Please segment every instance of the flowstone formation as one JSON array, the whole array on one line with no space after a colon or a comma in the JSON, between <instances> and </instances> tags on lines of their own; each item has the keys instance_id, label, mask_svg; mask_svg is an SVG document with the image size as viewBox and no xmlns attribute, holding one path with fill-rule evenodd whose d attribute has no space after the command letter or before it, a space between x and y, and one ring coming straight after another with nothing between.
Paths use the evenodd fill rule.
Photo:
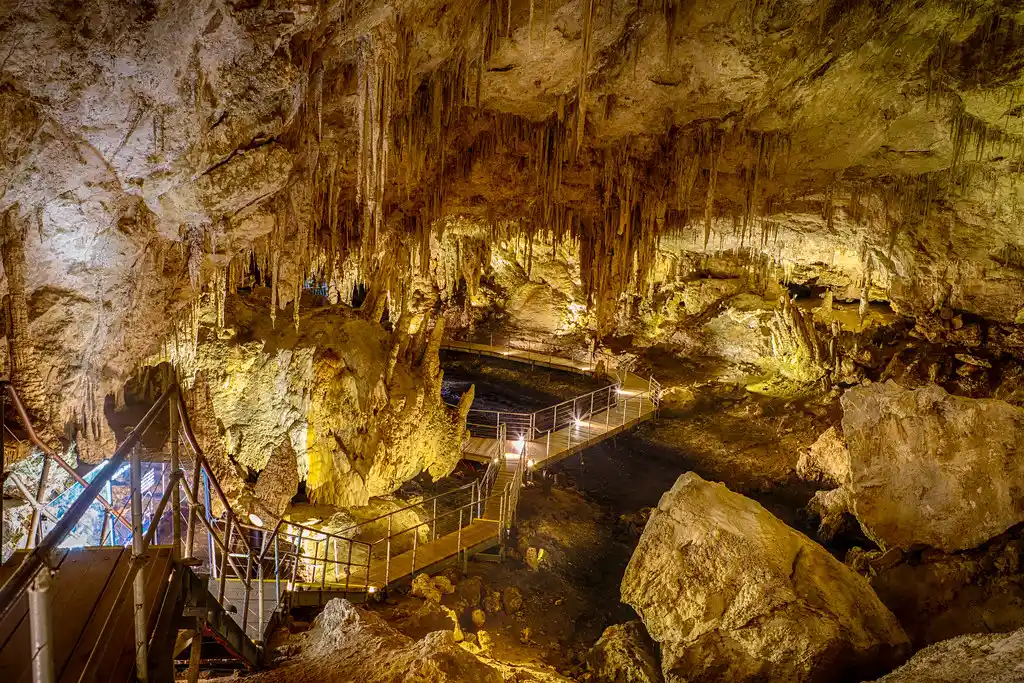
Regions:
<instances>
[{"instance_id":1,"label":"flowstone formation","mask_svg":"<svg viewBox=\"0 0 1024 683\"><path fill-rule=\"evenodd\" d=\"M342 506L365 506L370 498L390 493L422 471L436 480L450 473L460 459L466 412L472 400L472 391L465 394L458 409L450 409L441 402L438 349L444 325L420 319L421 330L397 329L390 331L343 304L312 309L302 315L298 331L290 324L273 327L253 298L236 297L227 300L223 321L210 309L200 320L195 345L176 349L175 363L187 387L198 396L193 418L205 450L213 456L230 482L232 470L259 472L252 503L277 518L304 480L310 502Z\"/></svg>"}]
</instances>

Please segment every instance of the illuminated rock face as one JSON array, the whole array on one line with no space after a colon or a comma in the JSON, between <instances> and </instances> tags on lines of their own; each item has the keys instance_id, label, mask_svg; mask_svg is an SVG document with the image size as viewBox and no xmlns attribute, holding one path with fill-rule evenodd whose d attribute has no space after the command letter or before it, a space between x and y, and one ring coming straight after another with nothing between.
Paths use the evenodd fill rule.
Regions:
<instances>
[{"instance_id":1,"label":"illuminated rock face","mask_svg":"<svg viewBox=\"0 0 1024 683\"><path fill-rule=\"evenodd\" d=\"M1007 683L1024 680L1024 629L1009 633L1001 634L977 634L967 635L940 642L922 650L903 666L878 680L874 683Z\"/></svg>"},{"instance_id":2,"label":"illuminated rock face","mask_svg":"<svg viewBox=\"0 0 1024 683\"><path fill-rule=\"evenodd\" d=\"M976 2L968 10L929 2L841 3L715 1L649 3L570 1L508 3L503 11L470 2L348 2L329 11L299 0L263 5L184 0L168 4L99 0L86 11L48 0L26 0L1 7L0 210L5 213L4 256L15 338L29 362L13 380L42 387L37 413L55 436L70 428L88 461L100 458L114 442L101 408L137 365L170 337L174 322L202 292L224 291L257 266L274 290L271 314L288 308L308 276L325 282L336 300L362 282L376 299L402 298L417 278L431 297L450 302L463 279L472 298L492 249L508 253L541 233L569 246L572 286L539 251L523 250L519 259L531 279L558 293L522 291L538 326L632 333L637 314L655 327L680 312L655 305L664 269L722 254L737 255L751 278L825 285L842 300L891 302L897 312L920 317L945 306L1009 326L1020 318L1024 293L1018 150L1013 107L1021 47L1018 18L996 2ZM664 288L688 317L732 291L732 283ZM471 249L459 249L444 232L454 221L477 226ZM10 279L23 259L24 288Z\"/></svg>"},{"instance_id":3,"label":"illuminated rock face","mask_svg":"<svg viewBox=\"0 0 1024 683\"><path fill-rule=\"evenodd\" d=\"M937 385L911 391L890 382L864 387L856 387L843 394L843 428L849 449L849 488L853 512L867 532L882 545L908 549L920 543L950 552L973 548L1024 520L1024 409L993 399L975 399L952 396Z\"/></svg>"},{"instance_id":4,"label":"illuminated rock face","mask_svg":"<svg viewBox=\"0 0 1024 683\"><path fill-rule=\"evenodd\" d=\"M273 508L296 493L287 489L289 478L285 462L275 462L267 472L270 458L286 460L288 454L312 501L345 506L365 505L369 497L385 495L424 470L436 478L449 474L459 460L465 417L441 403L436 344L417 341L399 329L391 333L343 305L306 314L297 333L290 323L271 328L268 321L239 300L229 300L226 326L218 331L215 324L201 326L194 357L182 362L185 379L207 398L203 416L195 419L211 455L225 455L231 464L261 473L264 503ZM437 326L435 338L444 327Z\"/></svg>"},{"instance_id":5,"label":"illuminated rock face","mask_svg":"<svg viewBox=\"0 0 1024 683\"><path fill-rule=\"evenodd\" d=\"M660 644L665 681L811 681L860 680L902 661L909 650L909 641L895 618L878 599L866 581L800 533L794 531L755 502L688 472L680 477L652 513L622 580L622 599L636 609L652 638Z\"/></svg>"}]
</instances>

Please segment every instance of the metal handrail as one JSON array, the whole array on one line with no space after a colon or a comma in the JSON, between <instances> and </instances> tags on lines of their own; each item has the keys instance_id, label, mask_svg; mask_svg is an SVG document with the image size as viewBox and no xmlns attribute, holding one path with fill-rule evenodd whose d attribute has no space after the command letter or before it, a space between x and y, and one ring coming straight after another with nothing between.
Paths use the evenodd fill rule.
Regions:
<instances>
[{"instance_id":1,"label":"metal handrail","mask_svg":"<svg viewBox=\"0 0 1024 683\"><path fill-rule=\"evenodd\" d=\"M127 454L132 451L155 420L159 410L165 407L177 390L176 385L167 389L145 415L136 427L115 451L104 469L85 489L54 527L30 553L0 589L0 621L7 615L19 599L29 588L39 571L45 566L53 568L54 563L51 555L98 497L104 485L123 463Z\"/></svg>"}]
</instances>

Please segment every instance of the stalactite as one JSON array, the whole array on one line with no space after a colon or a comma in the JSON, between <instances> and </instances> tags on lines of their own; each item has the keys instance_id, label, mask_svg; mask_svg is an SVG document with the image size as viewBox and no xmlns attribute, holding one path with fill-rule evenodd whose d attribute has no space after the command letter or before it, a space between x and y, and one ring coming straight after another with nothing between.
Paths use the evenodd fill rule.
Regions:
<instances>
[{"instance_id":1,"label":"stalactite","mask_svg":"<svg viewBox=\"0 0 1024 683\"><path fill-rule=\"evenodd\" d=\"M5 369L12 384L19 394L27 410L42 421L36 425L49 446L56 447L58 443L50 425L50 406L39 371L38 352L29 331L29 311L25 277L25 239L26 225L18 218L19 207L16 203L0 214L0 253L7 282L9 311L8 348L8 365Z\"/></svg>"},{"instance_id":2,"label":"stalactite","mask_svg":"<svg viewBox=\"0 0 1024 683\"><path fill-rule=\"evenodd\" d=\"M586 111L587 80L589 71L593 33L593 16L595 0L582 0L581 4L583 9L583 26L581 64L577 94L577 101L576 120L574 133L575 139L575 154L579 153L583 140Z\"/></svg>"}]
</instances>

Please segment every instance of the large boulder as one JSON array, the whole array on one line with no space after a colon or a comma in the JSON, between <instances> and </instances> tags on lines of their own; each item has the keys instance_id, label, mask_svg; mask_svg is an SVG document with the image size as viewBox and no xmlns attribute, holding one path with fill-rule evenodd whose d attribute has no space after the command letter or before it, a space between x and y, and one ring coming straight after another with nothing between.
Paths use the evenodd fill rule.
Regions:
<instances>
[{"instance_id":1,"label":"large boulder","mask_svg":"<svg viewBox=\"0 0 1024 683\"><path fill-rule=\"evenodd\" d=\"M657 659L653 651L653 644L640 621L632 621L622 624L616 624L607 628L587 656L587 666L594 679L600 683L661 683L662 678Z\"/></svg>"},{"instance_id":2,"label":"large boulder","mask_svg":"<svg viewBox=\"0 0 1024 683\"><path fill-rule=\"evenodd\" d=\"M879 545L907 549L920 543L950 552L975 547L1024 520L1024 409L996 399L975 399L952 396L937 385L909 391L892 382L852 388L843 395L843 430L849 451L852 510L864 529Z\"/></svg>"},{"instance_id":3,"label":"large boulder","mask_svg":"<svg viewBox=\"0 0 1024 683\"><path fill-rule=\"evenodd\" d=\"M621 585L622 599L636 609L651 635L661 645L662 671L667 681L816 681L857 680L886 671L906 657L909 642L900 625L864 580L806 537L787 526L757 503L692 473L681 475L654 510L627 568Z\"/></svg>"},{"instance_id":4,"label":"large boulder","mask_svg":"<svg viewBox=\"0 0 1024 683\"><path fill-rule=\"evenodd\" d=\"M834 427L830 427L799 457L796 467L797 473L801 478L810 481L830 485L839 486L845 483L849 476L849 456L843 437Z\"/></svg>"},{"instance_id":5,"label":"large boulder","mask_svg":"<svg viewBox=\"0 0 1024 683\"><path fill-rule=\"evenodd\" d=\"M878 680L874 683L1019 683L1024 681L1024 629L1004 634L973 634L942 641L920 651L902 667Z\"/></svg>"}]
</instances>

